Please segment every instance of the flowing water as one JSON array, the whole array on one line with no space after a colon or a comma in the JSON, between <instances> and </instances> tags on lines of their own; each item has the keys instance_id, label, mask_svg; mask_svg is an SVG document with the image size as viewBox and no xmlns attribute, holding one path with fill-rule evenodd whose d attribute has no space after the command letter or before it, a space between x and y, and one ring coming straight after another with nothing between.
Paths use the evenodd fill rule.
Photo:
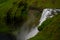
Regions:
<instances>
[{"instance_id":1,"label":"flowing water","mask_svg":"<svg viewBox=\"0 0 60 40\"><path fill-rule=\"evenodd\" d=\"M20 29L20 33L18 35L17 40L28 40L28 39L33 37L39 32L38 29L38 28L36 27L40 26L47 18L51 18L58 13L57 12L57 11L60 12L60 9L56 9L52 10L54 9L50 9L46 8L48 9L44 9L42 13L42 16L41 16L39 25L38 25L35 27L31 27L33 28L29 29L29 25L26 25L31 21L27 21L27 22L23 24L22 28Z\"/></svg>"}]
</instances>

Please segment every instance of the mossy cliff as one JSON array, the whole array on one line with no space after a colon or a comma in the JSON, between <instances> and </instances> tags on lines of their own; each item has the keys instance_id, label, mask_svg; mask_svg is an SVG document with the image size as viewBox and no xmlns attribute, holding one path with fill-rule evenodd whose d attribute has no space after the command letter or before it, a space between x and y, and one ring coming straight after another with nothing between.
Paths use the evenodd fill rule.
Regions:
<instances>
[{"instance_id":1,"label":"mossy cliff","mask_svg":"<svg viewBox=\"0 0 60 40\"><path fill-rule=\"evenodd\" d=\"M41 14L44 8L51 8L55 9L56 8L60 8L60 4L59 6L60 2L60 0L0 0L0 32L3 33L10 33L14 32L15 34L15 30L17 33L17 29L19 32L20 27L27 21L32 20L26 25L29 25L29 27L33 27L31 26L36 25L39 23L39 20L41 16Z\"/></svg>"},{"instance_id":2,"label":"mossy cliff","mask_svg":"<svg viewBox=\"0 0 60 40\"><path fill-rule=\"evenodd\" d=\"M34 23L37 23L35 21L39 19L40 17L40 10L39 12L37 8L33 8L29 9L31 8L27 6L29 5L26 1L18 0L0 0L0 29L1 27L0 32L8 32L13 30L11 29L16 30L18 28L22 25L23 25L23 23L27 21L27 20L32 18L32 15L34 19L35 17L35 19ZM17 27L18 25L19 27ZM16 29L15 29L15 28L16 28Z\"/></svg>"}]
</instances>

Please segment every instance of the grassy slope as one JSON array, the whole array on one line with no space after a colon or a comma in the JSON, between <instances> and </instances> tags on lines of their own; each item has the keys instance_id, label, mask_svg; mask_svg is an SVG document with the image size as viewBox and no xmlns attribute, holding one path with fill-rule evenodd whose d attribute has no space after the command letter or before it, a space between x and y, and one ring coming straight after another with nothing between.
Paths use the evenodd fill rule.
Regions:
<instances>
[{"instance_id":1,"label":"grassy slope","mask_svg":"<svg viewBox=\"0 0 60 40\"><path fill-rule=\"evenodd\" d=\"M27 0L27 2L29 5L30 7L32 5L33 6L39 7L42 8L40 7L45 8L60 8L59 3L60 5L60 0Z\"/></svg>"},{"instance_id":2,"label":"grassy slope","mask_svg":"<svg viewBox=\"0 0 60 40\"><path fill-rule=\"evenodd\" d=\"M60 40L60 15L56 15L56 16L52 18L45 21L40 27L46 27L44 29L39 32L36 36L30 39L31 40Z\"/></svg>"}]
</instances>

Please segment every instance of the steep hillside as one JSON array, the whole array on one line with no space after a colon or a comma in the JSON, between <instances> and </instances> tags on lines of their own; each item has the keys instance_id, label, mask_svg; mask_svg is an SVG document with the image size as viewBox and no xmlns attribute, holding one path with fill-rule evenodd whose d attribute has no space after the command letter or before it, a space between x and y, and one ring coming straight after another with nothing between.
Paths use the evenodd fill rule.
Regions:
<instances>
[{"instance_id":1,"label":"steep hillside","mask_svg":"<svg viewBox=\"0 0 60 40\"><path fill-rule=\"evenodd\" d=\"M16 32L18 32L19 31L20 33L20 26L21 28L23 24L26 23L25 27L26 26L28 25L29 29L30 28L37 25L39 22L39 20L41 16L42 12L44 8L54 8L52 9L56 8L60 8L60 4L59 6L60 2L60 0L0 0L0 33L6 33L10 34L11 33L12 35L12 31L14 35L15 34L16 36ZM28 23L25 22L29 21L28 22Z\"/></svg>"},{"instance_id":2,"label":"steep hillside","mask_svg":"<svg viewBox=\"0 0 60 40\"><path fill-rule=\"evenodd\" d=\"M56 15L56 16L50 19L48 19L44 22L43 23L39 28L40 32L34 37L29 40L60 40L60 17L59 19L60 15ZM44 29L41 29L42 28Z\"/></svg>"}]
</instances>

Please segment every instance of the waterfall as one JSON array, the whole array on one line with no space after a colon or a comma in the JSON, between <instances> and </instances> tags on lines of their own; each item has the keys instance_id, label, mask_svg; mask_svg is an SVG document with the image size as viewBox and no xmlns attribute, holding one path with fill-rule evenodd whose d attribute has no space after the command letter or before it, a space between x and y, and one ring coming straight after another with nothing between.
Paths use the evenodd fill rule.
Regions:
<instances>
[{"instance_id":1,"label":"waterfall","mask_svg":"<svg viewBox=\"0 0 60 40\"><path fill-rule=\"evenodd\" d=\"M34 28L33 27L27 36L26 39L29 39L33 37L39 32L37 27Z\"/></svg>"},{"instance_id":2,"label":"waterfall","mask_svg":"<svg viewBox=\"0 0 60 40\"><path fill-rule=\"evenodd\" d=\"M60 13L60 9L44 9L41 17L40 22L38 26L39 26L48 18L52 18L55 14L56 16L59 11Z\"/></svg>"},{"instance_id":3,"label":"waterfall","mask_svg":"<svg viewBox=\"0 0 60 40\"><path fill-rule=\"evenodd\" d=\"M53 9L44 9L40 20L39 26L49 17L53 17L52 13Z\"/></svg>"},{"instance_id":4,"label":"waterfall","mask_svg":"<svg viewBox=\"0 0 60 40\"><path fill-rule=\"evenodd\" d=\"M46 8L48 9L44 9L41 16L39 25L36 26L36 27L32 27L29 32L29 26L27 24L31 21L26 21L28 22L24 23L21 29L19 35L18 33L18 37L17 40L28 40L28 39L33 37L39 32L37 27L40 26L47 18L51 18L58 13L57 12L57 11L60 12L60 9L56 9L52 10L54 9L50 9Z\"/></svg>"}]
</instances>

